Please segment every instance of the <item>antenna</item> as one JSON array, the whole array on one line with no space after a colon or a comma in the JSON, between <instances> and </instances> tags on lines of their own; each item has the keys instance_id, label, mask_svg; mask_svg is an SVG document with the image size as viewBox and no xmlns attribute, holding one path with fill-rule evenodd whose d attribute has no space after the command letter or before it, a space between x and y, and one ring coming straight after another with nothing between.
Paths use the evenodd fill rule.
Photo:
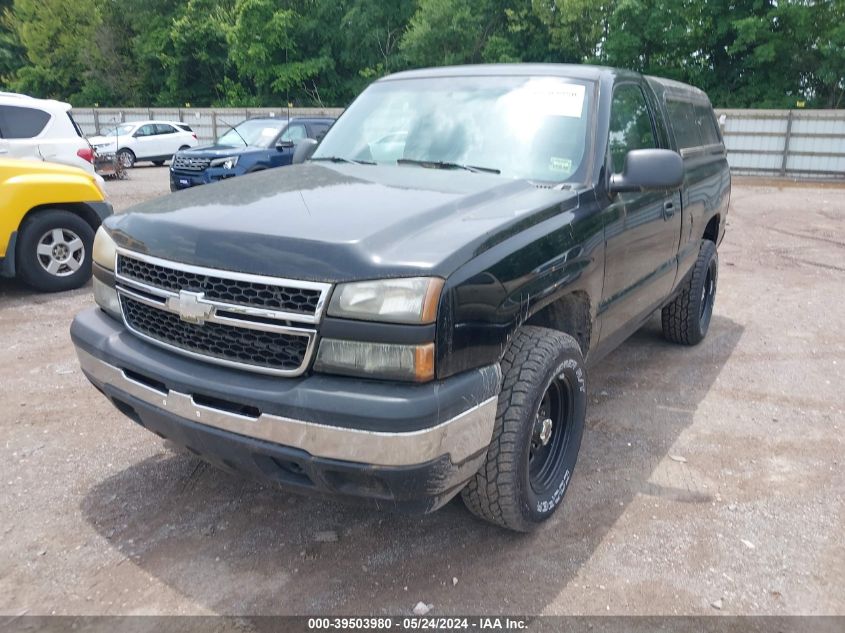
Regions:
<instances>
[{"instance_id":1,"label":"antenna","mask_svg":"<svg viewBox=\"0 0 845 633\"><path fill-rule=\"evenodd\" d=\"M289 82L286 86L286 91L287 113L287 118L289 122L291 118L291 103L289 97ZM286 46L285 51L285 65L288 66L288 49Z\"/></svg>"}]
</instances>

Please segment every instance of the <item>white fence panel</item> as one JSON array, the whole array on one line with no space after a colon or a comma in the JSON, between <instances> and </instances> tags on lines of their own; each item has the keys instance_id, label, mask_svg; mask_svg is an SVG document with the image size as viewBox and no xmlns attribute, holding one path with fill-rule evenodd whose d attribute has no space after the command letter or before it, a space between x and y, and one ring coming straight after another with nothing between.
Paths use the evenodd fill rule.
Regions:
<instances>
[{"instance_id":1,"label":"white fence panel","mask_svg":"<svg viewBox=\"0 0 845 633\"><path fill-rule=\"evenodd\" d=\"M807 179L845 179L845 110L717 110L717 114L725 116L724 137L732 172L740 174L774 176Z\"/></svg>"}]
</instances>

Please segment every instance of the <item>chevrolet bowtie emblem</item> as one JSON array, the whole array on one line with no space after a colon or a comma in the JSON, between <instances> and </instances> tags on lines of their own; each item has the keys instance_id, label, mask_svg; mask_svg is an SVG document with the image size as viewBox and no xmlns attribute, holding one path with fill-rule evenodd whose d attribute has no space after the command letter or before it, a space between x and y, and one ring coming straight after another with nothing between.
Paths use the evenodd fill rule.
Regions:
<instances>
[{"instance_id":1,"label":"chevrolet bowtie emblem","mask_svg":"<svg viewBox=\"0 0 845 633\"><path fill-rule=\"evenodd\" d=\"M197 293L183 290L176 296L167 298L167 307L178 314L182 321L195 324L204 324L207 319L213 314L214 308L212 304L203 301L204 292Z\"/></svg>"}]
</instances>

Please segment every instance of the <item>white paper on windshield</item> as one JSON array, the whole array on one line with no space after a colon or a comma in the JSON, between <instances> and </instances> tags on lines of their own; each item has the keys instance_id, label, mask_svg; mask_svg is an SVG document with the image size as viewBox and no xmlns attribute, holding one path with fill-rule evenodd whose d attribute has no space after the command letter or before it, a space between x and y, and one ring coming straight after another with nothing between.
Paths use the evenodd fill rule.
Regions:
<instances>
[{"instance_id":1,"label":"white paper on windshield","mask_svg":"<svg viewBox=\"0 0 845 633\"><path fill-rule=\"evenodd\" d=\"M578 118L582 116L585 97L585 85L567 83L557 78L532 78L522 86L504 97L513 105L517 105L533 115L548 116L561 116Z\"/></svg>"},{"instance_id":2,"label":"white paper on windshield","mask_svg":"<svg viewBox=\"0 0 845 633\"><path fill-rule=\"evenodd\" d=\"M277 128L267 127L266 127L262 129L261 134L262 137L272 137L279 133Z\"/></svg>"}]
</instances>

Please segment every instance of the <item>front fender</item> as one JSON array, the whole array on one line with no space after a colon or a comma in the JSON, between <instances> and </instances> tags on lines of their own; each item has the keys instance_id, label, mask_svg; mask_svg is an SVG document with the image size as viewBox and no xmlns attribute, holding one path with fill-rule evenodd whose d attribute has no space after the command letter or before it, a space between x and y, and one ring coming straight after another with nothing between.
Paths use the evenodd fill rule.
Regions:
<instances>
[{"instance_id":1,"label":"front fender","mask_svg":"<svg viewBox=\"0 0 845 633\"><path fill-rule=\"evenodd\" d=\"M22 173L11 177L0 183L0 253L8 258L11 244L11 236L18 231L26 215L34 209L54 206L58 207L84 204L101 218L111 213L111 207L106 202L103 194L91 177L80 171L79 175L67 173L48 174L35 171L31 173Z\"/></svg>"}]
</instances>

